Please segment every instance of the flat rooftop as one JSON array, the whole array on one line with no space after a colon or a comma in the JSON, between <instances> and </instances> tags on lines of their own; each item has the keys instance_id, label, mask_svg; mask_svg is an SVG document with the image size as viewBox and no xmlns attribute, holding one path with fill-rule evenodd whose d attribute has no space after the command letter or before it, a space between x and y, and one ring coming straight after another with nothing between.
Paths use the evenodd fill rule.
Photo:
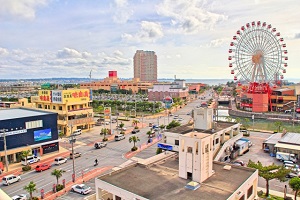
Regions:
<instances>
[{"instance_id":1,"label":"flat rooftop","mask_svg":"<svg viewBox=\"0 0 300 200\"><path fill-rule=\"evenodd\" d=\"M15 119L27 117L36 116L40 116L44 115L53 114L53 112L49 112L36 110L31 109L19 108L15 108L11 109L1 109L0 112L0 121L3 120Z\"/></svg>"},{"instance_id":2,"label":"flat rooftop","mask_svg":"<svg viewBox=\"0 0 300 200\"><path fill-rule=\"evenodd\" d=\"M283 135L281 139L278 141L279 143L294 144L300 145L300 134L298 133L290 133L282 134L281 132L281 135Z\"/></svg>"},{"instance_id":3,"label":"flat rooftop","mask_svg":"<svg viewBox=\"0 0 300 200\"><path fill-rule=\"evenodd\" d=\"M253 169L231 165L231 170L226 170L222 168L226 165L224 163L216 162L213 163L213 169L215 172L212 176L202 183L198 189L193 191L185 188L185 186L192 180L187 180L183 179L178 176L178 158L172 158L146 167L140 164L136 164L125 169L124 170L116 171L98 178L103 181L148 199L163 200L169 199L176 200L188 199L191 200L223 200L228 198L234 192L256 171Z\"/></svg>"},{"instance_id":4,"label":"flat rooftop","mask_svg":"<svg viewBox=\"0 0 300 200\"><path fill-rule=\"evenodd\" d=\"M210 129L204 130L206 129L199 129L193 128L193 125L187 124L180 126L172 128L166 131L167 132L177 133L180 134L184 134L192 132L196 132L207 133L212 134L217 132L235 125L237 123L232 122L228 122L218 121L216 123L216 128L214 130Z\"/></svg>"}]
</instances>

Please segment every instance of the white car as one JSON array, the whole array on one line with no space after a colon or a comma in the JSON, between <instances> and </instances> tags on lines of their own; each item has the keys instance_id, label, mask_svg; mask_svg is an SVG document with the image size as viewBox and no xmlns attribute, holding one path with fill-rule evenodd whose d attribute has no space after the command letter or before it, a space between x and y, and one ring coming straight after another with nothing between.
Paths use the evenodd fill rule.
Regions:
<instances>
[{"instance_id":1,"label":"white car","mask_svg":"<svg viewBox=\"0 0 300 200\"><path fill-rule=\"evenodd\" d=\"M67 158L62 157L58 157L54 159L55 165L59 165L67 162Z\"/></svg>"},{"instance_id":2,"label":"white car","mask_svg":"<svg viewBox=\"0 0 300 200\"><path fill-rule=\"evenodd\" d=\"M21 177L16 175L15 175L11 174L13 175L8 175L3 177L2 179L2 183L3 185L7 185L7 186L13 183L17 182L21 180Z\"/></svg>"},{"instance_id":3,"label":"white car","mask_svg":"<svg viewBox=\"0 0 300 200\"><path fill-rule=\"evenodd\" d=\"M87 194L91 192L91 187L88 186L84 184L75 184L77 185L73 185L71 190L74 192L76 192L82 194Z\"/></svg>"},{"instance_id":4,"label":"white car","mask_svg":"<svg viewBox=\"0 0 300 200\"><path fill-rule=\"evenodd\" d=\"M28 199L27 196L28 195L22 194L18 195L16 195L12 197L11 196L12 200L27 200Z\"/></svg>"}]
</instances>

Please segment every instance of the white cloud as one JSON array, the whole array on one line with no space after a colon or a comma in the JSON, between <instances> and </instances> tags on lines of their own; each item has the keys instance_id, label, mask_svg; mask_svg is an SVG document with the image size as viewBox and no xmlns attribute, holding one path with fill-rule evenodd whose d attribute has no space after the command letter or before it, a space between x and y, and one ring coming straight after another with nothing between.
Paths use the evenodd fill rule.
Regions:
<instances>
[{"instance_id":1,"label":"white cloud","mask_svg":"<svg viewBox=\"0 0 300 200\"><path fill-rule=\"evenodd\" d=\"M162 16L170 18L170 25L174 26L178 31L185 33L197 33L202 30L207 30L213 29L215 25L219 22L225 21L228 17L225 15L214 12L207 9L209 8L213 8L213 2L209 1L193 0L189 1L183 0L165 0L157 6L157 13Z\"/></svg>"},{"instance_id":2,"label":"white cloud","mask_svg":"<svg viewBox=\"0 0 300 200\"><path fill-rule=\"evenodd\" d=\"M18 18L31 19L35 18L35 13L37 8L41 6L45 6L47 4L47 0L0 0L0 18L5 18L3 19L12 18Z\"/></svg>"},{"instance_id":3,"label":"white cloud","mask_svg":"<svg viewBox=\"0 0 300 200\"><path fill-rule=\"evenodd\" d=\"M8 50L4 48L1 48L0 46L0 56L4 56L9 54Z\"/></svg>"},{"instance_id":4,"label":"white cloud","mask_svg":"<svg viewBox=\"0 0 300 200\"><path fill-rule=\"evenodd\" d=\"M158 39L163 37L164 35L161 24L159 23L146 21L142 21L141 23L141 27L140 31L135 34L129 34L125 33L122 35L122 39L124 39L128 41L137 42L154 42Z\"/></svg>"},{"instance_id":5,"label":"white cloud","mask_svg":"<svg viewBox=\"0 0 300 200\"><path fill-rule=\"evenodd\" d=\"M230 38L218 38L220 39L216 39L211 41L210 42L208 45L208 47L219 47L224 45L228 46L229 42L231 41Z\"/></svg>"},{"instance_id":6,"label":"white cloud","mask_svg":"<svg viewBox=\"0 0 300 200\"><path fill-rule=\"evenodd\" d=\"M114 12L113 21L116 23L122 24L126 23L133 14L133 10L129 8L128 1L126 0L114 0Z\"/></svg>"},{"instance_id":7,"label":"white cloud","mask_svg":"<svg viewBox=\"0 0 300 200\"><path fill-rule=\"evenodd\" d=\"M85 56L89 54L90 53L84 52L85 53L80 53L80 52L74 49L66 48L62 49L64 50L59 50L57 54L57 57L60 58L79 58L83 57L84 54Z\"/></svg>"}]
</instances>

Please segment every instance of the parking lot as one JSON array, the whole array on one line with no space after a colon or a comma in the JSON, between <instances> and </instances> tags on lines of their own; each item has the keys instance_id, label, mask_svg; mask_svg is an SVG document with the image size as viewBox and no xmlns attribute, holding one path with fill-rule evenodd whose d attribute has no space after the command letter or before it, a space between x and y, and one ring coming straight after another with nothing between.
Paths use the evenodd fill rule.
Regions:
<instances>
[{"instance_id":1,"label":"parking lot","mask_svg":"<svg viewBox=\"0 0 300 200\"><path fill-rule=\"evenodd\" d=\"M264 140L268 138L270 135L270 133L256 132L250 132L250 137L248 138L252 141L253 145L247 153L241 156L237 157L238 160L242 160L243 161L247 164L249 160L251 160L255 162L260 161L264 166L266 165L270 165L273 163L277 165L282 165L283 163L279 161L274 157L272 157L267 153L264 152L262 148L262 144ZM292 188L291 190L288 185L288 181L284 182L279 182L281 181L275 179L270 181L270 188L271 190L282 191L282 193L286 184L288 188L288 193L293 194ZM259 177L259 181L258 186L261 187L265 188L266 182L263 178Z\"/></svg>"}]
</instances>

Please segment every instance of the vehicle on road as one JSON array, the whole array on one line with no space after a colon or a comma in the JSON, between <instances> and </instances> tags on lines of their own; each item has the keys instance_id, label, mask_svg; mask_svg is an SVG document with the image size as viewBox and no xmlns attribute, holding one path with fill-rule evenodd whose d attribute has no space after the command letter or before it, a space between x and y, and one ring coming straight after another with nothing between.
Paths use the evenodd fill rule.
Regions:
<instances>
[{"instance_id":1,"label":"vehicle on road","mask_svg":"<svg viewBox=\"0 0 300 200\"><path fill-rule=\"evenodd\" d=\"M84 184L75 184L77 185L73 185L71 189L71 191L76 192L82 194L87 194L91 192L92 190L90 189L92 188Z\"/></svg>"},{"instance_id":2,"label":"vehicle on road","mask_svg":"<svg viewBox=\"0 0 300 200\"><path fill-rule=\"evenodd\" d=\"M72 134L73 135L81 135L82 134L82 130L80 129L75 130Z\"/></svg>"},{"instance_id":3,"label":"vehicle on road","mask_svg":"<svg viewBox=\"0 0 300 200\"><path fill-rule=\"evenodd\" d=\"M235 143L236 149L237 147L238 155L240 155L240 156L249 151L249 142L247 141L241 140L237 140Z\"/></svg>"},{"instance_id":4,"label":"vehicle on road","mask_svg":"<svg viewBox=\"0 0 300 200\"><path fill-rule=\"evenodd\" d=\"M174 115L173 119L178 119L180 117L178 115Z\"/></svg>"},{"instance_id":5,"label":"vehicle on road","mask_svg":"<svg viewBox=\"0 0 300 200\"><path fill-rule=\"evenodd\" d=\"M74 159L75 158L81 157L81 153L77 152L74 152ZM73 154L71 152L70 155L70 159L73 159Z\"/></svg>"},{"instance_id":6,"label":"vehicle on road","mask_svg":"<svg viewBox=\"0 0 300 200\"><path fill-rule=\"evenodd\" d=\"M253 147L253 144L249 139L245 138L240 138L239 140L247 141L248 143L249 149L252 145Z\"/></svg>"},{"instance_id":7,"label":"vehicle on road","mask_svg":"<svg viewBox=\"0 0 300 200\"><path fill-rule=\"evenodd\" d=\"M94 146L96 149L100 149L107 146L107 143L105 142L96 142L94 145Z\"/></svg>"},{"instance_id":8,"label":"vehicle on road","mask_svg":"<svg viewBox=\"0 0 300 200\"><path fill-rule=\"evenodd\" d=\"M139 129L135 129L134 130L133 129L131 133L133 134L135 134L141 131Z\"/></svg>"},{"instance_id":9,"label":"vehicle on road","mask_svg":"<svg viewBox=\"0 0 300 200\"><path fill-rule=\"evenodd\" d=\"M295 163L297 162L297 158L296 158L295 154L286 153L282 152L276 152L276 159L280 160L281 161L291 161Z\"/></svg>"},{"instance_id":10,"label":"vehicle on road","mask_svg":"<svg viewBox=\"0 0 300 200\"><path fill-rule=\"evenodd\" d=\"M285 176L288 178L300 177L300 172L296 172L292 171L290 173Z\"/></svg>"},{"instance_id":11,"label":"vehicle on road","mask_svg":"<svg viewBox=\"0 0 300 200\"><path fill-rule=\"evenodd\" d=\"M118 134L120 135L115 135L115 141L119 141L125 139L125 136L122 134Z\"/></svg>"},{"instance_id":12,"label":"vehicle on road","mask_svg":"<svg viewBox=\"0 0 300 200\"><path fill-rule=\"evenodd\" d=\"M40 161L40 157L32 155L30 157L29 155L25 161L25 158L22 158L21 161L22 165L26 165L35 163L39 161Z\"/></svg>"},{"instance_id":13,"label":"vehicle on road","mask_svg":"<svg viewBox=\"0 0 300 200\"><path fill-rule=\"evenodd\" d=\"M178 118L177 121L183 121L183 118Z\"/></svg>"},{"instance_id":14,"label":"vehicle on road","mask_svg":"<svg viewBox=\"0 0 300 200\"><path fill-rule=\"evenodd\" d=\"M43 164L37 165L35 169L35 171L39 172L44 171L51 168L51 165L45 163Z\"/></svg>"},{"instance_id":15,"label":"vehicle on road","mask_svg":"<svg viewBox=\"0 0 300 200\"><path fill-rule=\"evenodd\" d=\"M12 200L27 200L28 198L29 197L25 194L18 194L20 195L16 195L10 198L12 198Z\"/></svg>"},{"instance_id":16,"label":"vehicle on road","mask_svg":"<svg viewBox=\"0 0 300 200\"><path fill-rule=\"evenodd\" d=\"M67 162L67 158L62 157L58 157L54 159L55 165L58 165L63 164Z\"/></svg>"},{"instance_id":17,"label":"vehicle on road","mask_svg":"<svg viewBox=\"0 0 300 200\"><path fill-rule=\"evenodd\" d=\"M16 175L11 174L13 175L8 175L3 177L2 180L2 184L5 185L9 185L13 183L17 182L21 180L21 177Z\"/></svg>"}]
</instances>

